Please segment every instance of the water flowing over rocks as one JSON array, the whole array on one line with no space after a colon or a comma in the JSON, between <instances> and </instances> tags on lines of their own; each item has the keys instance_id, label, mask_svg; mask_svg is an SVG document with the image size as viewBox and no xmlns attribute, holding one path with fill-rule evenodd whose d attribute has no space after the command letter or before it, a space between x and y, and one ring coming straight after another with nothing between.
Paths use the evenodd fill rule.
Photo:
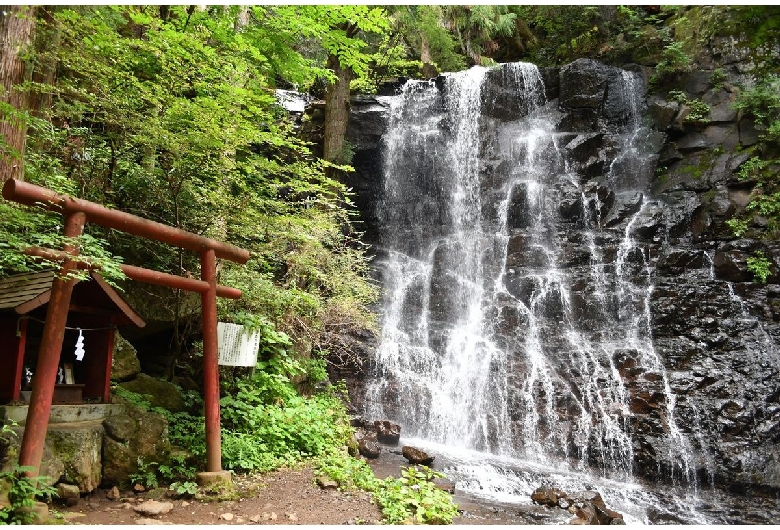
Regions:
<instances>
[{"instance_id":1,"label":"water flowing over rocks","mask_svg":"<svg viewBox=\"0 0 780 530\"><path fill-rule=\"evenodd\" d=\"M778 340L780 333L780 243L735 238L724 222L744 207L749 196L735 173L748 156L740 150L756 142L755 127L729 108L735 93L727 82L718 88L699 76L685 84L688 97L700 97L711 105L709 124L685 121L686 107L657 95L646 97L647 72L639 67L622 69L580 59L567 66L541 70L523 63L445 75L429 82L409 81L396 95L354 100L348 136L357 149L347 184L356 190L368 240L374 246L376 274L384 289L380 344L364 360L364 374L348 382L354 404L368 418L390 418L407 436L540 462L555 461L607 476L637 477L695 488L717 485L734 492L777 493L780 489L780 406ZM768 284L753 283L745 260L758 249L773 260Z\"/></svg>"}]
</instances>

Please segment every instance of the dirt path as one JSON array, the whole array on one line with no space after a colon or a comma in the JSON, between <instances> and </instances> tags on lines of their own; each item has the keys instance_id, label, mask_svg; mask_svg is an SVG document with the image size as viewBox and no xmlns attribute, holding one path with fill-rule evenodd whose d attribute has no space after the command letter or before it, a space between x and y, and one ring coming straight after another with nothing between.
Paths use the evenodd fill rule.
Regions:
<instances>
[{"instance_id":1,"label":"dirt path","mask_svg":"<svg viewBox=\"0 0 780 530\"><path fill-rule=\"evenodd\" d=\"M234 483L239 493L239 499L230 501L175 500L167 497L160 491L137 494L128 491L122 492L119 500L108 500L106 490L98 489L88 498L82 498L76 506L52 508L63 515L68 524L94 525L139 524L208 525L247 524L309 524L313 525L380 524L381 512L370 500L370 496L364 492L341 492L321 489L313 483L313 473L310 468L297 470L281 470L264 475L245 476L235 477ZM170 502L174 506L168 513L152 516L138 514L134 508L153 497L160 502Z\"/></svg>"},{"instance_id":2,"label":"dirt path","mask_svg":"<svg viewBox=\"0 0 780 530\"><path fill-rule=\"evenodd\" d=\"M381 524L382 515L368 493L360 491L346 492L322 489L314 483L314 475L311 468L284 469L263 475L235 476L233 482L239 495L237 500L226 501L172 500L164 489L138 494L128 491L121 491L119 500L109 500L105 489L99 489L72 507L54 506L51 511L63 516L66 524L90 525L143 524L181 525L296 524L318 525ZM462 514L452 522L457 525L494 525L563 524L571 517L562 519L543 507L530 505L526 507L504 507L456 493L455 500ZM408 464L397 449L385 448L380 458L368 461L377 477L400 476L400 469ZM165 514L150 516L137 513L134 508L149 500L172 503L172 509Z\"/></svg>"}]
</instances>

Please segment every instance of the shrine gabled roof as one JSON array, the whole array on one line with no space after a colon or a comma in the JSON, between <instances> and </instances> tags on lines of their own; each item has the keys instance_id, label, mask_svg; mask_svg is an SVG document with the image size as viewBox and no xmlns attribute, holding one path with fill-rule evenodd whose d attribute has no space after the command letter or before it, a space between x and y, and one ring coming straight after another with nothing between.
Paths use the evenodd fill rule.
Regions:
<instances>
[{"instance_id":1,"label":"shrine gabled roof","mask_svg":"<svg viewBox=\"0 0 780 530\"><path fill-rule=\"evenodd\" d=\"M12 310L18 314L25 314L48 303L51 295L52 283L54 272L49 270L40 272L15 275L0 280L0 311ZM103 302L101 306L109 305L123 315L128 324L134 324L139 327L145 326L145 322L98 273L89 272L93 281L77 283L74 289L74 297L78 297L77 291L85 288L83 284L94 284L98 288L92 287L90 296L85 297L96 301L94 295L96 293L102 293Z\"/></svg>"}]
</instances>

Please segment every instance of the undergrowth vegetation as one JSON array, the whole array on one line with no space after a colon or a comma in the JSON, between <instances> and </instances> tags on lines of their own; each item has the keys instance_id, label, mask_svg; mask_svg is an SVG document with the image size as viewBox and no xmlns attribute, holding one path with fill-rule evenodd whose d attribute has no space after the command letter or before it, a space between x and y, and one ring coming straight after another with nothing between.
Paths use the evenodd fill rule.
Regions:
<instances>
[{"instance_id":1,"label":"undergrowth vegetation","mask_svg":"<svg viewBox=\"0 0 780 530\"><path fill-rule=\"evenodd\" d=\"M32 509L36 501L41 500L47 501L57 495L56 489L46 483L48 477L28 477L26 472L33 471L32 467L15 464L0 471L0 491L7 500L0 507L0 525L10 525L39 523ZM3 440L2 444L7 450L12 447L10 439L18 436L12 427L16 424L12 422L3 424L0 436ZM4 456L12 460L16 458L16 450L11 450Z\"/></svg>"},{"instance_id":2,"label":"undergrowth vegetation","mask_svg":"<svg viewBox=\"0 0 780 530\"><path fill-rule=\"evenodd\" d=\"M371 492L375 500L382 511L385 522L389 524L451 524L454 517L458 516L458 509L450 494L436 486L433 480L444 475L425 466L411 466L403 470L400 478L388 477L382 480L376 478L368 465L363 461L352 458L340 450L328 454L317 461L317 471L328 476L337 481L342 489L356 488Z\"/></svg>"},{"instance_id":3,"label":"undergrowth vegetation","mask_svg":"<svg viewBox=\"0 0 780 530\"><path fill-rule=\"evenodd\" d=\"M352 457L347 452L352 432L344 403L345 389L342 384L329 386L307 397L299 393L291 378L302 373L301 365L284 353L278 353L275 362L259 363L254 373L228 378L222 389L225 394L221 401L222 419L222 451L223 467L237 473L264 472L308 462L312 463L319 474L326 475L337 481L342 490L359 489L370 492L381 510L386 523L450 524L458 512L451 495L434 484L432 479L444 476L424 466L406 468L400 478L377 479L366 462ZM192 412L173 413L165 409L152 407L145 397L118 387L115 393L135 406L158 413L168 420L169 438L173 446L186 449L186 456L177 450L166 463L138 460L138 470L130 478L150 489L165 485L178 496L196 495L194 475L205 463L205 436L202 415L196 411L203 403L193 394L189 394Z\"/></svg>"}]
</instances>

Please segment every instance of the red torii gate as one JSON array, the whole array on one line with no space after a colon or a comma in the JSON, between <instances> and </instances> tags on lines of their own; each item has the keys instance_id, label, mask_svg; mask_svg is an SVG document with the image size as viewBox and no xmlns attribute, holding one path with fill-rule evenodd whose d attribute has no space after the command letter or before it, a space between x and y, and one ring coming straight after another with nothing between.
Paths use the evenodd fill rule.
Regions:
<instances>
[{"instance_id":1,"label":"red torii gate","mask_svg":"<svg viewBox=\"0 0 780 530\"><path fill-rule=\"evenodd\" d=\"M221 454L217 322L217 296L236 300L242 293L237 289L216 284L216 257L227 259L240 264L246 263L250 256L249 251L241 248L87 201L59 194L52 190L11 178L3 186L3 198L27 205L36 205L65 215L64 237L80 237L87 221L149 239L156 240L201 253L201 281L122 264L122 271L129 277L138 281L201 293L202 305L205 427L207 460L206 472L199 476L204 483L216 478L229 480L229 473L221 470ZM29 248L27 254L62 260L61 271L54 277L20 453L18 464L34 468L28 475L38 476L52 402L62 344L72 291L77 280L64 280L69 271L87 266L74 260L79 251L74 245L66 245L63 251Z\"/></svg>"}]
</instances>

